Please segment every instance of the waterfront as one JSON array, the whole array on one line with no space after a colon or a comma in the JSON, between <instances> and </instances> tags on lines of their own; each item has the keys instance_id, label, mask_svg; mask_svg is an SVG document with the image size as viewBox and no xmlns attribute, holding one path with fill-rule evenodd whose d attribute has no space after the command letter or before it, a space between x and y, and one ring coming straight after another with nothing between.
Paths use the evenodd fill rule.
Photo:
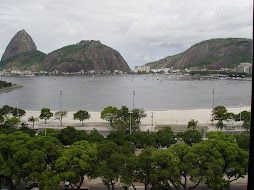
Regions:
<instances>
[{"instance_id":1,"label":"waterfront","mask_svg":"<svg viewBox=\"0 0 254 190\"><path fill-rule=\"evenodd\" d=\"M0 79L8 82L12 82L24 86L22 88L0 94L0 106L6 105L17 106L23 109L30 110L39 110L46 106L55 111L60 109L60 92L62 91L61 101L63 110L74 111L81 109L89 111L100 111L104 108L111 105L119 108L124 105L130 108L133 106L133 90L135 90L134 103L134 107L152 111L156 110L160 111L164 110L212 108L213 104L213 88L214 90L214 106L221 105L228 107L233 107L250 106L251 88L251 81L231 80L187 80L185 76L147 75L123 75L119 76L107 76L89 77L85 76L75 77L51 76L31 77L1 77Z\"/></svg>"}]
</instances>

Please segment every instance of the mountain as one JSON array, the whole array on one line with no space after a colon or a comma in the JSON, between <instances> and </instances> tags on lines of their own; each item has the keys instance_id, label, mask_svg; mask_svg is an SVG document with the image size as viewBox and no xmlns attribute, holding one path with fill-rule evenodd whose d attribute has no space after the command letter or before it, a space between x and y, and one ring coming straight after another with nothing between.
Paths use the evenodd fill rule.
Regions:
<instances>
[{"instance_id":1,"label":"mountain","mask_svg":"<svg viewBox=\"0 0 254 190\"><path fill-rule=\"evenodd\" d=\"M24 52L35 51L37 50L37 48L33 40L29 34L24 30L20 30L22 31L17 32L11 40L6 49L2 57L1 61L3 61L11 57Z\"/></svg>"},{"instance_id":2,"label":"mountain","mask_svg":"<svg viewBox=\"0 0 254 190\"><path fill-rule=\"evenodd\" d=\"M200 42L194 45L188 49L184 52L179 54L167 57L158 61L153 62L146 64L150 66L155 69L162 68L168 68L172 67L175 69L182 69L186 68L197 69L219 69L224 67L233 68L240 63L245 62L251 62L252 56L252 40L248 39L238 38L230 38L222 39L224 38L218 39L212 39Z\"/></svg>"},{"instance_id":3,"label":"mountain","mask_svg":"<svg viewBox=\"0 0 254 190\"><path fill-rule=\"evenodd\" d=\"M61 72L76 72L82 70L87 71L91 70L102 71L108 70L112 71L117 70L121 70L127 72L131 70L128 65L119 52L105 45L98 41L90 40L92 41L82 41L76 44L67 46L52 52L46 56L44 63L44 70L50 71L57 70Z\"/></svg>"},{"instance_id":4,"label":"mountain","mask_svg":"<svg viewBox=\"0 0 254 190\"><path fill-rule=\"evenodd\" d=\"M35 72L43 70L44 66L44 60L46 56L46 54L42 52L34 50L35 51L30 51L21 53L13 56L5 60L0 62L0 68L4 69L19 70L30 70L33 72Z\"/></svg>"},{"instance_id":5,"label":"mountain","mask_svg":"<svg viewBox=\"0 0 254 190\"><path fill-rule=\"evenodd\" d=\"M119 70L127 72L131 70L128 65L119 52L103 44L99 41L82 41L76 44L67 46L52 52L47 55L37 50L37 48L30 35L23 30L17 33L12 39L8 45L2 57L0 64L1 69L21 70L42 71L40 70L51 71L57 70L60 72L77 72L81 70L88 71L93 70L97 71L101 71L110 70L110 71Z\"/></svg>"}]
</instances>

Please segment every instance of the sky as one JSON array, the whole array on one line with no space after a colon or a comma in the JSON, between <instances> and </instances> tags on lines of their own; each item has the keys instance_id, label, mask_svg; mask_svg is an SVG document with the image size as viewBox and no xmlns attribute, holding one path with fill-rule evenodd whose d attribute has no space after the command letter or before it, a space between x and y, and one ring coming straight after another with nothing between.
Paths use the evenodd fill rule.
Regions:
<instances>
[{"instance_id":1,"label":"sky","mask_svg":"<svg viewBox=\"0 0 254 190\"><path fill-rule=\"evenodd\" d=\"M252 38L252 15L253 5L252 0L142 0L35 0L0 0L0 58L12 37L20 30L25 29L33 39L36 45L38 50L47 53L68 45L77 43L82 40L98 40L102 43L113 48L119 52L127 62L131 69L138 65L143 65L149 62L156 61L167 56L183 52L191 46L203 40L207 40L213 38Z\"/></svg>"}]
</instances>

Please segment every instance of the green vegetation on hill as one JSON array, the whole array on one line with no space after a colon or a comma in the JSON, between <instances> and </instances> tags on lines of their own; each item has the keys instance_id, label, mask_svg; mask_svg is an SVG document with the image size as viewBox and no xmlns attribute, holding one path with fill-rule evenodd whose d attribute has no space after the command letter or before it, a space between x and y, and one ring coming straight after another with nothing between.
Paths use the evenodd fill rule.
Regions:
<instances>
[{"instance_id":1,"label":"green vegetation on hill","mask_svg":"<svg viewBox=\"0 0 254 190\"><path fill-rule=\"evenodd\" d=\"M108 46L102 44L98 41L90 40L92 41L82 41L77 44L69 45L54 51L51 53L61 52L62 55L58 56L57 64L65 62L75 62L80 64L84 64L92 65L93 63L86 55L87 52L89 48L93 47L97 50L99 51ZM74 56L76 54L80 52L82 52L82 56L84 56L84 60L82 62L79 58L75 59Z\"/></svg>"},{"instance_id":2,"label":"green vegetation on hill","mask_svg":"<svg viewBox=\"0 0 254 190\"><path fill-rule=\"evenodd\" d=\"M213 69L219 69L225 67L229 68L233 68L243 62L251 62L252 57L251 53L252 47L252 40L243 38L229 38L221 39L217 39L212 39L203 41L193 45L188 49L182 53L173 56L169 56L158 61L147 63L152 69L169 68L173 66L175 70L176 69L192 68Z\"/></svg>"},{"instance_id":3,"label":"green vegetation on hill","mask_svg":"<svg viewBox=\"0 0 254 190\"><path fill-rule=\"evenodd\" d=\"M217 57L204 59L200 61L189 64L183 68L200 67L204 67L215 62L226 62L225 66L224 67L230 68L234 68L239 65L239 63L247 62L251 62L251 55L245 54L238 54L234 55L228 55Z\"/></svg>"},{"instance_id":4,"label":"green vegetation on hill","mask_svg":"<svg viewBox=\"0 0 254 190\"><path fill-rule=\"evenodd\" d=\"M43 62L46 56L46 54L39 51L28 51L30 52L26 52L18 54L12 57L0 62L0 68L4 69L7 68L11 67L14 71L16 69L19 70L37 70L35 71L43 70Z\"/></svg>"},{"instance_id":5,"label":"green vegetation on hill","mask_svg":"<svg viewBox=\"0 0 254 190\"><path fill-rule=\"evenodd\" d=\"M172 56L169 56L158 61L156 61L146 64L147 65L151 67L151 69L169 68L173 66L176 60L179 56L181 56L182 53L178 54Z\"/></svg>"}]
</instances>

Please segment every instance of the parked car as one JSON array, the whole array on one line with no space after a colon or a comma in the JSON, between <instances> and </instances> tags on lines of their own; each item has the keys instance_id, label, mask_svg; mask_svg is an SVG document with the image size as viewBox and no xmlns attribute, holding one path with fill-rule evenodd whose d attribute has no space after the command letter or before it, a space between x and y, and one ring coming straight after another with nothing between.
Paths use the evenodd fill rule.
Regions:
<instances>
[{"instance_id":1,"label":"parked car","mask_svg":"<svg viewBox=\"0 0 254 190\"><path fill-rule=\"evenodd\" d=\"M39 190L40 188L40 187L39 183L31 183L33 184L29 184L26 186L26 190Z\"/></svg>"},{"instance_id":2,"label":"parked car","mask_svg":"<svg viewBox=\"0 0 254 190\"><path fill-rule=\"evenodd\" d=\"M0 190L10 190L10 188L6 186L1 186Z\"/></svg>"}]
</instances>

